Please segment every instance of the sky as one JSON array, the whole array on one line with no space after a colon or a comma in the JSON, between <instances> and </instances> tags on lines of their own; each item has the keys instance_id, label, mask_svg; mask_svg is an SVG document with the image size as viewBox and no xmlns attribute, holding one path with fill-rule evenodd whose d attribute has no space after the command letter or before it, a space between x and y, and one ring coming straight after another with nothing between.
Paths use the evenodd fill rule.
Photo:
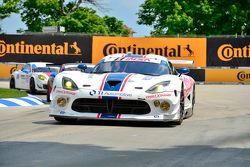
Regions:
<instances>
[{"instance_id":1,"label":"sky","mask_svg":"<svg viewBox=\"0 0 250 167\"><path fill-rule=\"evenodd\" d=\"M108 10L102 11L98 11L98 14L102 16L106 15L111 16L113 16L122 21L123 21L123 23L129 27L131 27L135 32L134 36L136 37L149 36L151 28L148 26L142 25L138 25L137 22L138 18L136 14L138 12L140 4L141 4L145 1L143 0L100 0L101 4ZM12 14L11 17L5 19L0 23L2 27L4 32L10 34L16 34L16 30L21 28L26 29L26 25L22 22L19 14Z\"/></svg>"}]
</instances>

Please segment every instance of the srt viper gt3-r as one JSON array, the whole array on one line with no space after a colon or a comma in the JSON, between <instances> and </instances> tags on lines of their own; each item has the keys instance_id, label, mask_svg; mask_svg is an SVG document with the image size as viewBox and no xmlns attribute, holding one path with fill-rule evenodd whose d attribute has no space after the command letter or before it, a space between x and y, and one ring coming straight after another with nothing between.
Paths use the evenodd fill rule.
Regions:
<instances>
[{"instance_id":1,"label":"srt viper gt3-r","mask_svg":"<svg viewBox=\"0 0 250 167\"><path fill-rule=\"evenodd\" d=\"M195 100L195 82L191 77L186 75L190 70L186 68L181 68L177 71L169 60L162 56L150 54L146 55L139 55L128 53L130 54L115 54L104 57L95 67L91 73L85 73L78 71L67 73L59 73L55 78L52 90L52 95L53 99L50 105L50 116L54 117L56 121L73 121L79 119L126 120L139 121L170 121L180 125L184 118L192 117ZM83 64L80 68L87 68Z\"/></svg>"}]
</instances>

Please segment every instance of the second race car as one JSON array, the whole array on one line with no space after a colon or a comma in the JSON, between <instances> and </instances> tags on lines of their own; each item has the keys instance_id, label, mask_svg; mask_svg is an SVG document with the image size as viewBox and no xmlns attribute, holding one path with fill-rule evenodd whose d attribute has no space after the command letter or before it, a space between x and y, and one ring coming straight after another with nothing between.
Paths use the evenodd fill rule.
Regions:
<instances>
[{"instance_id":1,"label":"second race car","mask_svg":"<svg viewBox=\"0 0 250 167\"><path fill-rule=\"evenodd\" d=\"M47 64L51 64L52 63L40 62L31 62L23 65L22 69L14 72L11 74L10 83L10 88L15 89L20 89L29 90L32 94L38 91L41 92L46 92L47 90L47 82L49 77L52 72L58 72L59 69L51 67L47 67Z\"/></svg>"}]
</instances>

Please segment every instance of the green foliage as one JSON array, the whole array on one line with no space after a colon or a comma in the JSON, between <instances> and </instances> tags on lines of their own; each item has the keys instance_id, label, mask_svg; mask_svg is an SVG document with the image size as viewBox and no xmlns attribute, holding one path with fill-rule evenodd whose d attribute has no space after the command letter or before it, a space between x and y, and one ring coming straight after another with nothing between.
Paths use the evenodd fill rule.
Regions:
<instances>
[{"instance_id":1,"label":"green foliage","mask_svg":"<svg viewBox=\"0 0 250 167\"><path fill-rule=\"evenodd\" d=\"M27 0L22 3L23 10L21 14L22 21L27 25L28 29L28 31L35 32L40 32L42 31L42 27L48 25L46 26L52 25L59 20L60 16L59 9L59 4L57 0Z\"/></svg>"},{"instance_id":2,"label":"green foliage","mask_svg":"<svg viewBox=\"0 0 250 167\"><path fill-rule=\"evenodd\" d=\"M25 91L21 91L14 89L10 89L0 88L0 98L10 98L23 97L27 96L27 92Z\"/></svg>"},{"instance_id":3,"label":"green foliage","mask_svg":"<svg viewBox=\"0 0 250 167\"><path fill-rule=\"evenodd\" d=\"M114 17L110 17L106 16L102 18L98 15L97 15L95 10L89 8L81 7L80 4L83 3L82 1L78 0L64 2L64 0L25 0L23 4L23 12L21 13L22 21L25 22L28 28L28 31L35 32L41 32L43 26L64 26L66 32L78 32L87 33L110 34L125 34L125 35L129 34L129 29L124 27L123 23ZM90 4L95 5L97 4L95 0L85 0L84 2L89 2Z\"/></svg>"},{"instance_id":4,"label":"green foliage","mask_svg":"<svg viewBox=\"0 0 250 167\"><path fill-rule=\"evenodd\" d=\"M18 7L20 0L4 0L0 2L0 20L5 19L5 18L10 16L11 13L17 13L19 9Z\"/></svg>"},{"instance_id":5,"label":"green foliage","mask_svg":"<svg viewBox=\"0 0 250 167\"><path fill-rule=\"evenodd\" d=\"M180 0L146 0L140 7L138 14L138 23L140 24L149 25L154 27L154 30L150 33L153 35L176 34L191 34L210 35L233 34L250 34L250 10L249 8L250 4L250 0L207 0L199 0L201 1L193 0L186 1Z\"/></svg>"},{"instance_id":6,"label":"green foliage","mask_svg":"<svg viewBox=\"0 0 250 167\"><path fill-rule=\"evenodd\" d=\"M64 26L67 32L75 32L94 33L98 33L107 34L107 32L104 26L104 22L102 18L101 17L97 15L95 11L91 9L85 8L80 7L80 8L68 15L61 18L61 22L60 25Z\"/></svg>"},{"instance_id":7,"label":"green foliage","mask_svg":"<svg viewBox=\"0 0 250 167\"><path fill-rule=\"evenodd\" d=\"M133 31L131 29L127 28L124 26L122 21L118 20L114 17L104 16L104 19L103 17L107 30L108 30L108 34L128 34L131 32L129 31Z\"/></svg>"}]
</instances>

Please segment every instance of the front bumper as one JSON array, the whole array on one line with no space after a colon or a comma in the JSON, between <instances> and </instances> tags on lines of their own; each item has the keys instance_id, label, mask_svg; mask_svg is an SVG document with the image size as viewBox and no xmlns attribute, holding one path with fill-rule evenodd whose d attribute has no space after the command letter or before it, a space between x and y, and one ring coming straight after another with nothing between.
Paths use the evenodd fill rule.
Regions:
<instances>
[{"instance_id":1,"label":"front bumper","mask_svg":"<svg viewBox=\"0 0 250 167\"><path fill-rule=\"evenodd\" d=\"M180 106L179 101L179 92L177 95L173 92L168 92L168 96L162 96L165 94L154 96L149 96L145 94L127 98L120 101L126 102L126 107L125 105L121 105L116 108L116 106L112 106L113 101L108 101L106 105L105 100L99 99L95 97L89 95L89 91L85 92L82 90L73 91L69 91L61 89L56 89L54 95L53 99L50 104L50 116L55 117L65 117L72 118L85 119L122 120L129 120L136 121L140 120L151 121L174 121L179 119L179 110ZM162 111L158 106L157 108L154 104L155 99L161 101L159 102L166 101L171 104L168 111ZM56 103L59 98L63 98L67 101L65 106L61 107ZM139 105L140 104L146 103L148 107L143 107L139 108L140 106L136 109L134 103L139 101ZM75 103L80 99L88 99L89 101L84 100L80 103L79 101L76 107ZM89 106L93 100L96 102ZM118 104L120 100L118 100L114 103L118 102ZM95 103L99 101L101 103ZM107 107L105 110L105 105ZM87 97L89 98L82 98Z\"/></svg>"}]
</instances>

